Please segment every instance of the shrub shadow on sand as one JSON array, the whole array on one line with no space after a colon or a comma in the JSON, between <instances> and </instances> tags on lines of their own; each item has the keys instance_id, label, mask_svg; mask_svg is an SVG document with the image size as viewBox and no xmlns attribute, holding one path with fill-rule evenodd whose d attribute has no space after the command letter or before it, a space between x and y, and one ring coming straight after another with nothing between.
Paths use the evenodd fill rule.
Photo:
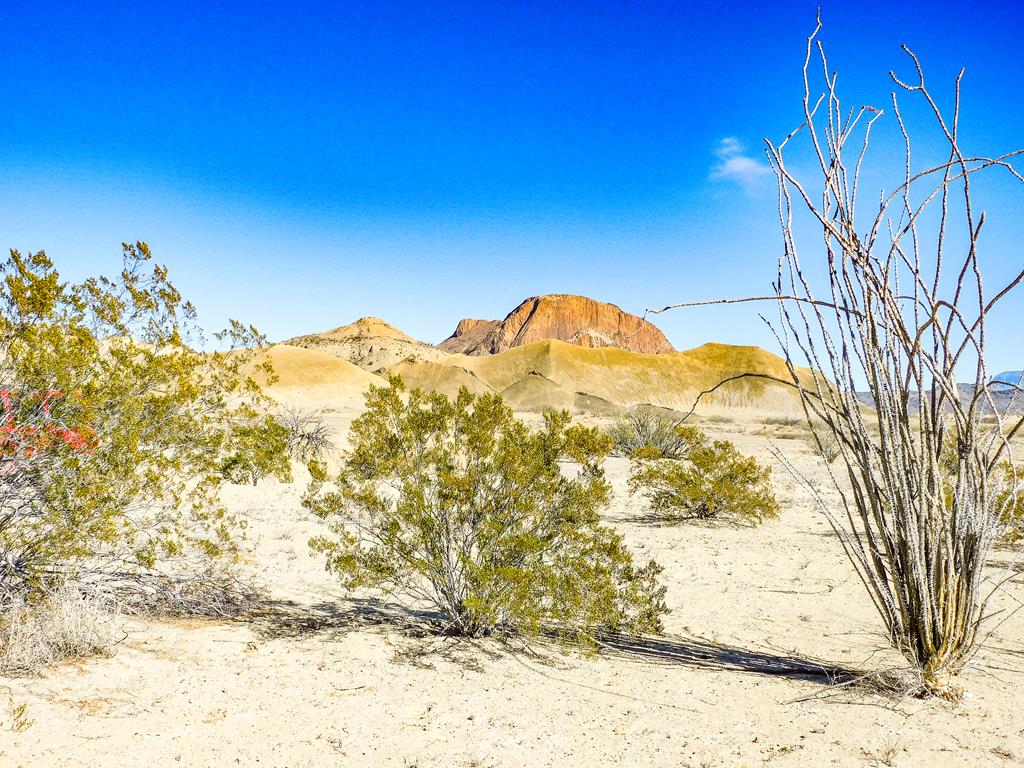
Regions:
<instances>
[{"instance_id":1,"label":"shrub shadow on sand","mask_svg":"<svg viewBox=\"0 0 1024 768\"><path fill-rule=\"evenodd\" d=\"M443 660L481 671L482 657L497 658L507 654L529 652L535 660L544 660L537 652L556 647L553 637L537 639L528 643L497 637L484 640L454 637L445 634L443 615L435 611L413 609L377 599L350 599L306 605L284 600L264 600L245 620L262 640L295 639L350 632L379 626L397 632L399 640L394 659L418 666L430 666L433 660ZM863 672L817 659L791 654L752 650L695 637L668 636L654 637L607 636L599 642L599 655L636 662L688 667L701 670L754 674L831 686L849 684L859 679Z\"/></svg>"},{"instance_id":2,"label":"shrub shadow on sand","mask_svg":"<svg viewBox=\"0 0 1024 768\"><path fill-rule=\"evenodd\" d=\"M438 634L442 618L440 612L415 610L376 599L351 598L338 602L323 602L307 605L288 600L264 600L242 618L263 640L296 639L328 633L340 633L378 626L384 626L399 630L412 636Z\"/></svg>"},{"instance_id":3,"label":"shrub shadow on sand","mask_svg":"<svg viewBox=\"0 0 1024 768\"><path fill-rule=\"evenodd\" d=\"M783 678L832 686L852 683L862 676L862 672L818 659L791 654L752 650L695 637L663 636L659 637L615 637L603 639L601 646L604 653L616 655L632 661L678 666L711 671L729 671Z\"/></svg>"}]
</instances>

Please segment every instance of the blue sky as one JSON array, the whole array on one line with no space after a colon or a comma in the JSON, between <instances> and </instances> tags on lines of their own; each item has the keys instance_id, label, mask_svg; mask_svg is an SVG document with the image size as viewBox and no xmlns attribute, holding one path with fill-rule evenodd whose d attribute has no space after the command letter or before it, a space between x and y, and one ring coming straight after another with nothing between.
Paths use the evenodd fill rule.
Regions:
<instances>
[{"instance_id":1,"label":"blue sky","mask_svg":"<svg viewBox=\"0 0 1024 768\"><path fill-rule=\"evenodd\" d=\"M146 239L212 328L231 316L255 323L274 339L323 329L375 314L430 342L442 340L462 316L501 317L526 296L560 291L590 295L634 311L678 301L765 292L779 251L773 181L763 166L762 137L779 138L799 123L803 42L813 25L816 3L652 2L387 3L375 2L211 3L6 3L0 11L0 82L7 106L0 134L0 246L46 251L73 277L117 268L120 241ZM825 41L849 102L888 106L888 69L909 72L899 45L905 41L923 57L931 82L943 89L965 65L963 132L979 150L997 152L1024 146L1024 70L1019 49L1024 13L1016 3L824 2ZM751 306L676 312L656 319L679 349L711 340L774 346ZM987 247L992 283L1023 263L1024 189L1001 181L979 191L990 216ZM1024 303L1009 304L990 340L993 367L1020 368L1024 362L1017 335ZM898 135L891 123L880 132L878 160L866 179L873 190L898 166Z\"/></svg>"}]
</instances>

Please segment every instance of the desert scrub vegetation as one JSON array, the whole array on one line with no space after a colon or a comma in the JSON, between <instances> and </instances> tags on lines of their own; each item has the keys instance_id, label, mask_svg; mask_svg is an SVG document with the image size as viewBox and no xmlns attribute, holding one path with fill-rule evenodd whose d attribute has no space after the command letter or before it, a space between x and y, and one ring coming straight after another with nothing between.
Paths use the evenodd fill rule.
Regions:
<instances>
[{"instance_id":1,"label":"desert scrub vegetation","mask_svg":"<svg viewBox=\"0 0 1024 768\"><path fill-rule=\"evenodd\" d=\"M1001 527L999 540L1002 545L1015 548L1024 543L1024 469L1007 461L1002 463L995 473L993 485L994 505Z\"/></svg>"},{"instance_id":2,"label":"desert scrub vegetation","mask_svg":"<svg viewBox=\"0 0 1024 768\"><path fill-rule=\"evenodd\" d=\"M713 521L755 525L766 519L778 517L779 509L770 479L770 468L761 465L753 458L742 455L731 442L711 439L695 427L677 427L676 432L679 444L676 458L666 458L658 450L640 449L632 454L633 462L629 482L630 493L640 493L648 500L652 516L665 523L674 523L688 520Z\"/></svg>"},{"instance_id":3,"label":"desert scrub vegetation","mask_svg":"<svg viewBox=\"0 0 1024 768\"><path fill-rule=\"evenodd\" d=\"M183 590L181 580L210 578L211 568L229 566L245 522L228 514L219 500L223 464L231 455L244 463L265 460L268 446L240 438L239 427L259 422L264 408L263 397L247 372L261 365L254 357L264 340L255 330L235 322L214 340L218 351L205 351L194 308L178 292L144 243L123 245L123 268L119 275L65 283L47 254L12 251L0 268L0 419L0 609L23 603L46 606L55 589L67 587L91 592L144 587L151 598L164 584L173 586L172 594L201 594L202 588Z\"/></svg>"},{"instance_id":4,"label":"desert scrub vegetation","mask_svg":"<svg viewBox=\"0 0 1024 768\"><path fill-rule=\"evenodd\" d=\"M827 464L832 464L841 454L839 439L834 433L822 424L812 424L806 437L806 443L811 451L818 454Z\"/></svg>"},{"instance_id":5,"label":"desert scrub vegetation","mask_svg":"<svg viewBox=\"0 0 1024 768\"><path fill-rule=\"evenodd\" d=\"M997 538L998 543L1007 547L1017 547L1024 542L1024 468L1015 465L1009 460L1003 460L994 468L991 479L994 512L1000 526ZM958 437L954 432L945 443L939 465L943 476L944 498L946 508L952 510L956 502L955 497L960 463L957 455Z\"/></svg>"},{"instance_id":6,"label":"desert scrub vegetation","mask_svg":"<svg viewBox=\"0 0 1024 768\"><path fill-rule=\"evenodd\" d=\"M272 476L285 483L292 481L292 471L290 459L291 434L288 426L269 413L259 418L248 419L231 425L226 440L226 454L219 467L220 475L232 483L257 485L260 480L268 476Z\"/></svg>"},{"instance_id":7,"label":"desert scrub vegetation","mask_svg":"<svg viewBox=\"0 0 1024 768\"><path fill-rule=\"evenodd\" d=\"M463 387L455 399L414 389L407 393L400 379L392 378L388 386L371 388L366 397L366 412L351 424L351 448L336 479L330 485L322 464L311 463L313 479L304 503L319 517L330 522L332 535L319 536L310 543L347 588L376 587L402 599L412 598L435 607L444 615L444 631L473 637L498 632L534 636L543 631L590 646L603 633L659 632L665 608L657 563L637 565L616 532L600 523L599 512L611 495L601 466L612 441L597 429L572 424L566 412L546 412L541 428L532 429L520 421L497 394L473 395Z\"/></svg>"},{"instance_id":8,"label":"desert scrub vegetation","mask_svg":"<svg viewBox=\"0 0 1024 768\"><path fill-rule=\"evenodd\" d=\"M612 455L629 457L639 450L652 451L665 458L677 458L684 447L677 430L682 421L661 409L648 406L638 406L631 409L626 417L611 427L607 432L612 440Z\"/></svg>"}]
</instances>

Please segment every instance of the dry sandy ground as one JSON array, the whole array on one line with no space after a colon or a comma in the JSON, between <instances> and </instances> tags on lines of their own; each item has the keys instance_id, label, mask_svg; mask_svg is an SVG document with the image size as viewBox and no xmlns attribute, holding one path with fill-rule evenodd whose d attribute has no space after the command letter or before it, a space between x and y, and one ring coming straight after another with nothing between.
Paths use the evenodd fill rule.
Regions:
<instances>
[{"instance_id":1,"label":"dry sandy ground","mask_svg":"<svg viewBox=\"0 0 1024 768\"><path fill-rule=\"evenodd\" d=\"M859 583L806 493L781 469L775 474L784 517L755 529L651 526L639 520L643 507L625 493L626 461L611 460L608 469L619 493L608 516L639 554L662 562L670 607L666 637L631 648L610 649L591 657L544 646L518 650L495 641L463 642L425 635L408 612L367 599L350 600L307 550L307 540L320 526L298 504L302 483L231 489L229 503L251 516L252 564L280 604L274 614L253 624L125 621L126 639L113 656L55 668L40 678L4 681L11 704L26 704L31 726L20 732L0 731L0 766L672 766L991 766L1024 764L1024 668L1024 613L1011 617L989 641L990 649L966 678L970 694L960 706L912 700L896 704L868 694L842 695L825 684L818 663L854 669L880 669L895 663L878 632L879 623ZM800 440L779 440L788 457L824 485L822 468ZM745 450L766 456L766 440L751 427L718 425ZM1013 583L998 609L1024 598L1024 584ZM0 692L0 724L9 726L8 703Z\"/></svg>"}]
</instances>

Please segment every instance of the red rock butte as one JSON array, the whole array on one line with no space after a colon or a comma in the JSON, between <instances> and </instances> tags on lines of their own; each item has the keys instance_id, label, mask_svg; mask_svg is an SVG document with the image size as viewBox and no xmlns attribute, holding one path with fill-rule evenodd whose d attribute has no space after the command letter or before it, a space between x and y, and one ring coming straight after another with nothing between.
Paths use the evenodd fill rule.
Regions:
<instances>
[{"instance_id":1,"label":"red rock butte","mask_svg":"<svg viewBox=\"0 0 1024 768\"><path fill-rule=\"evenodd\" d=\"M624 311L614 305L575 295L553 294L526 299L502 320L462 319L451 336L438 346L445 351L479 356L499 353L509 349L544 340L554 339L587 348L616 347L648 355L676 352L660 329L644 319Z\"/></svg>"}]
</instances>

